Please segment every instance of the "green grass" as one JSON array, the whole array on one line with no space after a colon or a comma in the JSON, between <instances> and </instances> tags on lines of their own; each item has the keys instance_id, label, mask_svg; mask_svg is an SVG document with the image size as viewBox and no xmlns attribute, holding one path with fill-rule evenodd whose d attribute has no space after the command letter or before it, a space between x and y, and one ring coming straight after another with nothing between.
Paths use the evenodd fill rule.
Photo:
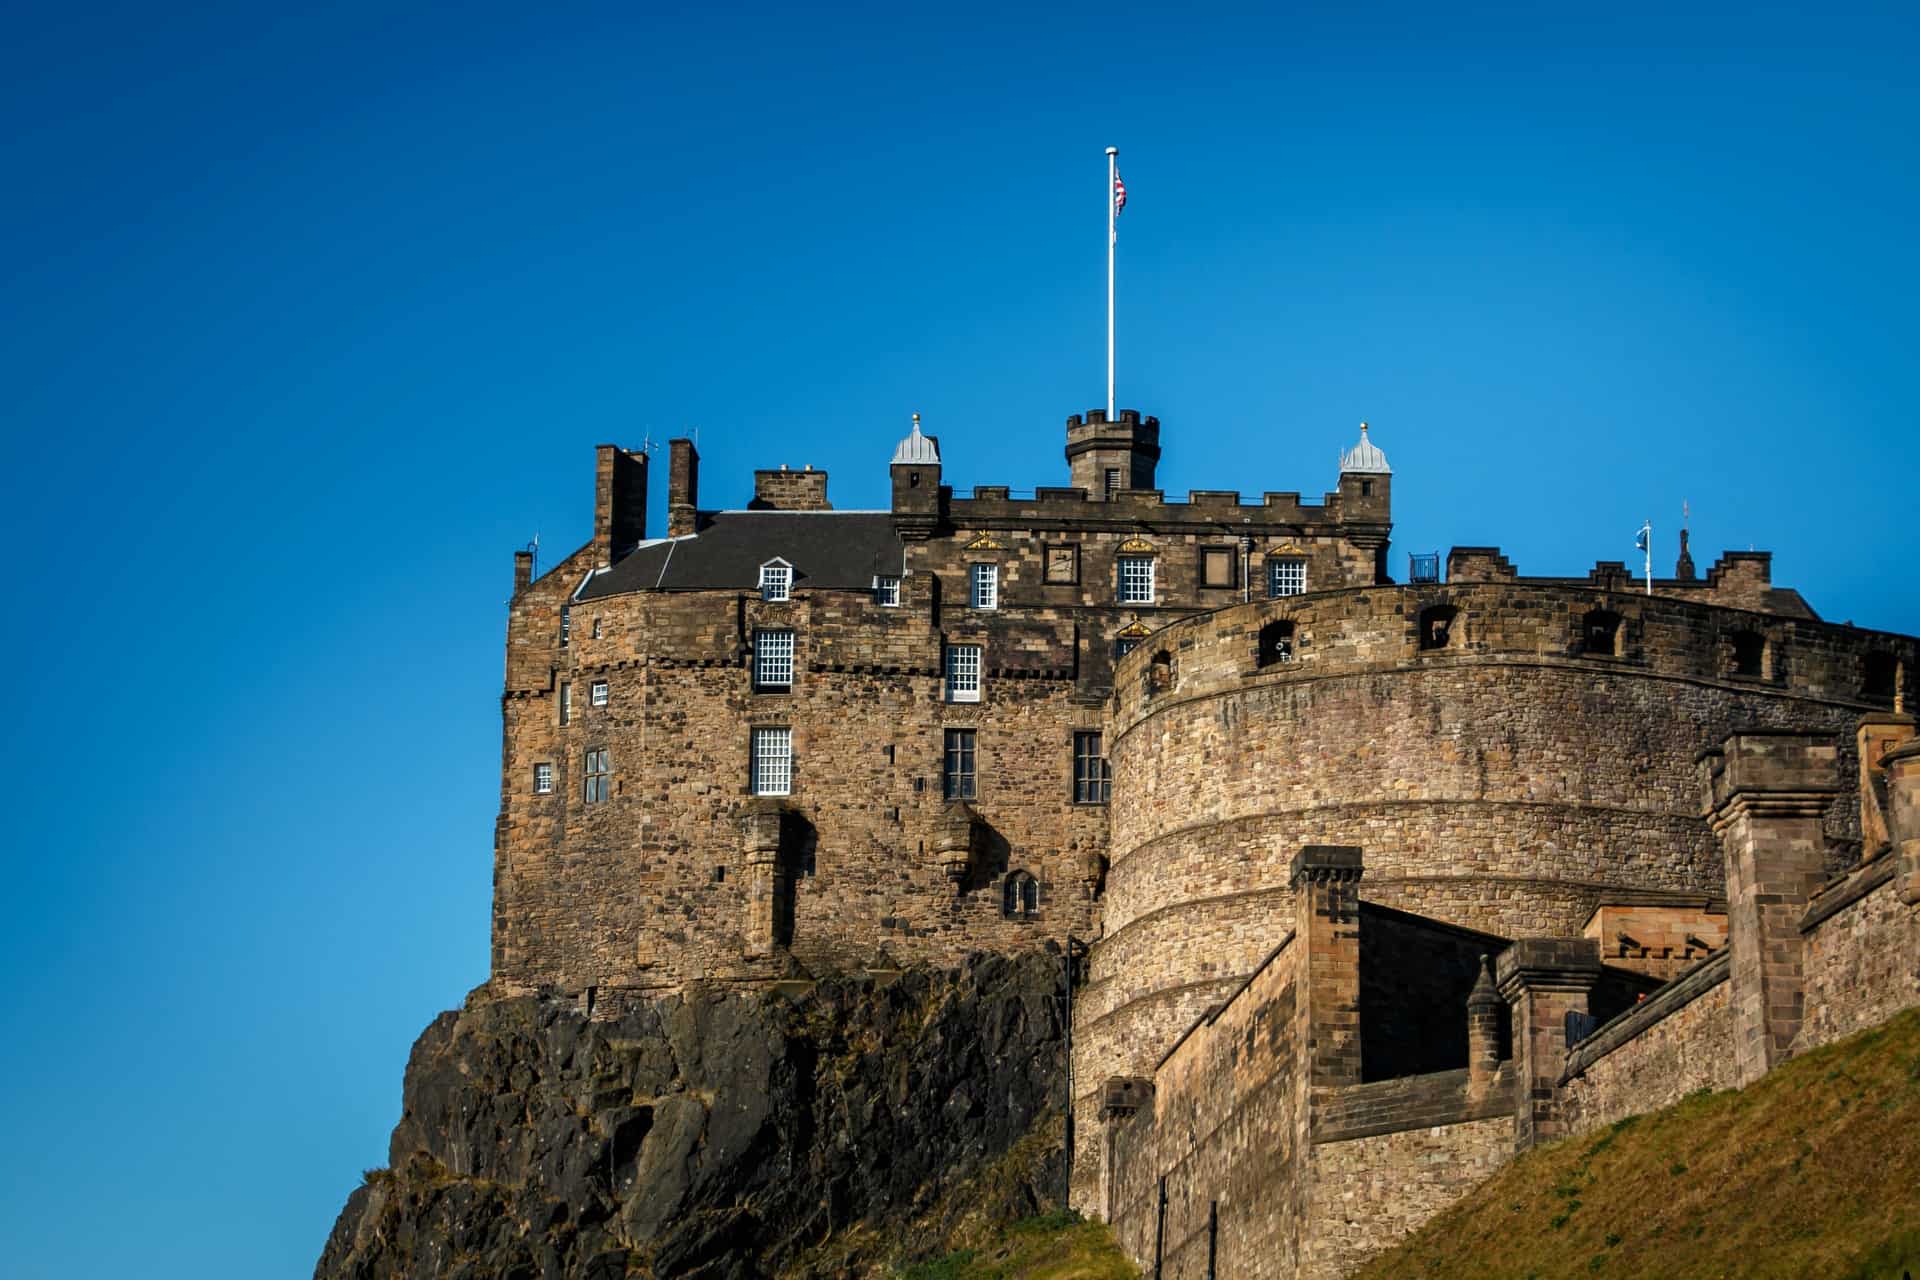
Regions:
<instances>
[{"instance_id":1,"label":"green grass","mask_svg":"<svg viewBox=\"0 0 1920 1280\"><path fill-rule=\"evenodd\" d=\"M1057 1211L1015 1223L976 1247L956 1250L940 1257L896 1270L897 1280L1132 1280L1140 1274L1118 1249L1105 1225L1085 1220L1072 1212Z\"/></svg>"},{"instance_id":2,"label":"green grass","mask_svg":"<svg viewBox=\"0 0 1920 1280\"><path fill-rule=\"evenodd\" d=\"M1372 1280L1487 1280L1571 1277L1832 1277L1836 1280L1900 1280L1908 1270L1920 1277L1920 1010L1908 1010L1883 1026L1791 1061L1742 1091L1694 1092L1675 1106L1530 1152L1359 1274Z\"/></svg>"}]
</instances>

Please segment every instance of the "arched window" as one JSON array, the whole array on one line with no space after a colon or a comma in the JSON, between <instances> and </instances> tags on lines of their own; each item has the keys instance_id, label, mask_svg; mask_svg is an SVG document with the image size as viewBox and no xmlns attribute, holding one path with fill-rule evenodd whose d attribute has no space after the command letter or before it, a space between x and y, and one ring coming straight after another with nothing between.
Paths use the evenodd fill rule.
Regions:
<instances>
[{"instance_id":1,"label":"arched window","mask_svg":"<svg viewBox=\"0 0 1920 1280\"><path fill-rule=\"evenodd\" d=\"M1436 605L1423 610L1419 617L1419 647L1423 650L1438 650L1449 647L1457 623L1458 609L1450 605Z\"/></svg>"},{"instance_id":2,"label":"arched window","mask_svg":"<svg viewBox=\"0 0 1920 1280\"><path fill-rule=\"evenodd\" d=\"M1618 656L1621 630L1621 617L1608 610L1595 610L1586 614L1582 623L1582 650L1586 655L1610 657Z\"/></svg>"},{"instance_id":3,"label":"arched window","mask_svg":"<svg viewBox=\"0 0 1920 1280\"><path fill-rule=\"evenodd\" d=\"M1751 630L1733 633L1731 638L1733 666L1732 673L1736 677L1758 679L1764 676L1766 643L1764 636Z\"/></svg>"},{"instance_id":4,"label":"arched window","mask_svg":"<svg viewBox=\"0 0 1920 1280\"><path fill-rule=\"evenodd\" d=\"M1037 879L1023 870L1017 870L1008 874L1003 884L1003 915L1010 919L1028 919L1037 916L1039 905L1039 892Z\"/></svg>"},{"instance_id":5,"label":"arched window","mask_svg":"<svg viewBox=\"0 0 1920 1280\"><path fill-rule=\"evenodd\" d=\"M1901 675L1899 659L1895 655L1884 653L1869 653L1864 660L1863 696L1868 700L1889 703L1895 701Z\"/></svg>"},{"instance_id":6,"label":"arched window","mask_svg":"<svg viewBox=\"0 0 1920 1280\"><path fill-rule=\"evenodd\" d=\"M1292 621L1276 620L1263 625L1258 634L1257 667L1265 667L1278 663L1292 662L1294 654L1294 635L1295 625Z\"/></svg>"}]
</instances>

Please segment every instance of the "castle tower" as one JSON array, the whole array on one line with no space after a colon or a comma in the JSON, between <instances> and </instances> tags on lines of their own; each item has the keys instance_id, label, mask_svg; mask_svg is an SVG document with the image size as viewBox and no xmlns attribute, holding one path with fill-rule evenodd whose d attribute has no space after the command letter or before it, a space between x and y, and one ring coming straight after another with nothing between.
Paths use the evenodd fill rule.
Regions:
<instances>
[{"instance_id":1,"label":"castle tower","mask_svg":"<svg viewBox=\"0 0 1920 1280\"><path fill-rule=\"evenodd\" d=\"M1065 455L1071 469L1071 485L1086 490L1093 500L1106 500L1114 492L1125 489L1152 490L1155 486L1155 470L1160 456L1158 419L1131 409L1118 411L1116 421L1109 422L1103 409L1068 417Z\"/></svg>"},{"instance_id":2,"label":"castle tower","mask_svg":"<svg viewBox=\"0 0 1920 1280\"><path fill-rule=\"evenodd\" d=\"M934 532L941 514L941 460L937 437L921 434L920 414L914 413L910 435L899 442L892 457L890 469L894 526L903 539L924 540Z\"/></svg>"}]
</instances>

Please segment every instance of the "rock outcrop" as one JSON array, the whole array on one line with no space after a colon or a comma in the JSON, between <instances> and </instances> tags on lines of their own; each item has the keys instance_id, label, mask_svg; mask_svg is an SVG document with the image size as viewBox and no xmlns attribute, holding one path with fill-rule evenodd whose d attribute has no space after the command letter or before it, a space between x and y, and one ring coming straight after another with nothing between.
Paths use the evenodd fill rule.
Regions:
<instances>
[{"instance_id":1,"label":"rock outcrop","mask_svg":"<svg viewBox=\"0 0 1920 1280\"><path fill-rule=\"evenodd\" d=\"M812 1270L807 1258L834 1255L836 1270L848 1267L846 1249L820 1246L850 1236L916 1250L901 1234L995 1161L992 1193L1009 1213L1031 1212L1059 1196L1058 1142L1008 1175L1003 1155L1063 1100L1062 985L1058 953L975 957L958 970L830 978L797 995L768 991L690 991L644 1002L616 1021L588 1021L569 1003L530 997L471 1001L465 1010L440 1015L416 1043L406 1073L403 1115L392 1136L389 1169L370 1172L340 1214L315 1277L366 1280L622 1278L633 1276L745 1277Z\"/></svg>"}]
</instances>

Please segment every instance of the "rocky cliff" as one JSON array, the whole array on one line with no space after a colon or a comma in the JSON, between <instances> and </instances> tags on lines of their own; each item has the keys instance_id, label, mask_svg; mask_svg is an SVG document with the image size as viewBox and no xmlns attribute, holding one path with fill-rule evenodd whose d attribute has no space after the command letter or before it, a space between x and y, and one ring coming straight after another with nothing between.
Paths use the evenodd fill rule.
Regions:
<instances>
[{"instance_id":1,"label":"rocky cliff","mask_svg":"<svg viewBox=\"0 0 1920 1280\"><path fill-rule=\"evenodd\" d=\"M830 978L801 993L695 990L646 1002L615 1021L588 1021L569 1002L472 999L464 1010L440 1015L415 1044L406 1073L403 1116L392 1134L389 1169L372 1171L348 1199L316 1269L316 1278L591 1278L843 1274L939 1249L955 1214L1018 1217L1058 1198L1060 1144L1044 1123L1063 1099L1062 978L1058 953L976 957L957 970Z\"/></svg>"}]
</instances>

